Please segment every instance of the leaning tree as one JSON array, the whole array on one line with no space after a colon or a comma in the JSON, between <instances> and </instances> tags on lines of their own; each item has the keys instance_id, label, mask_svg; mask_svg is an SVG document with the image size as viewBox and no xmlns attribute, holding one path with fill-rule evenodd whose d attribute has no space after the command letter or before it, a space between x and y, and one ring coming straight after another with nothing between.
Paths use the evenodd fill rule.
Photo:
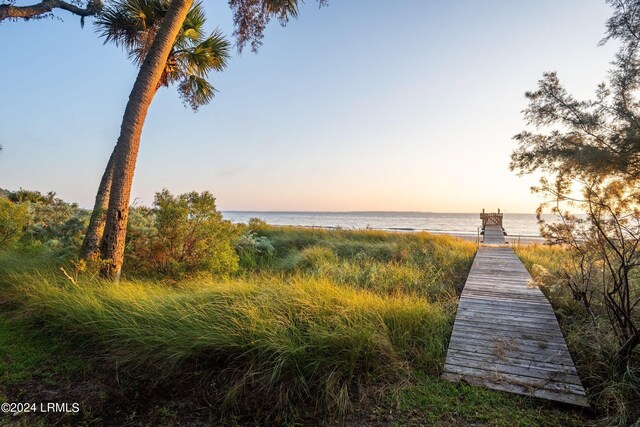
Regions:
<instances>
[{"instance_id":1,"label":"leaning tree","mask_svg":"<svg viewBox=\"0 0 640 427\"><path fill-rule=\"evenodd\" d=\"M220 71L225 67L229 54L229 44L218 29L209 35L205 31L206 18L201 1L191 7L173 44L161 75L155 86L155 91L162 87L177 84L178 91L185 104L189 106L195 111L201 106L211 102L216 90L206 78L211 70ZM165 0L121 0L107 6L97 18L95 24L97 30L107 43L111 42L123 47L136 65L141 65L150 49L155 36L168 10L169 2ZM87 260L98 259L106 220L106 213L110 197L116 149L111 155L99 186L88 228L81 251L81 256Z\"/></svg>"},{"instance_id":2,"label":"leaning tree","mask_svg":"<svg viewBox=\"0 0 640 427\"><path fill-rule=\"evenodd\" d=\"M101 254L105 262L102 271L103 276L117 279L120 275L124 258L125 242L131 189L143 125L156 88L163 75L164 69L175 41L180 32L183 23L194 0L171 0L165 15L144 58L126 106L119 137L113 155L113 172L105 226L101 246ZM236 45L239 51L249 42L255 52L260 46L266 26L272 18L277 18L283 26L290 18L298 16L298 6L301 0L228 0L233 13L235 28ZM321 6L326 0L318 0Z\"/></svg>"}]
</instances>

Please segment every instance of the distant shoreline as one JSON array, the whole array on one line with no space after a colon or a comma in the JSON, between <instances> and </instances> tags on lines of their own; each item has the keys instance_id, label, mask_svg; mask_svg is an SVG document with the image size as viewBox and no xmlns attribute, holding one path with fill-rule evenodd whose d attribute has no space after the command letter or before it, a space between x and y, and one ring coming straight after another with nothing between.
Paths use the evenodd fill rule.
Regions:
<instances>
[{"instance_id":1,"label":"distant shoreline","mask_svg":"<svg viewBox=\"0 0 640 427\"><path fill-rule=\"evenodd\" d=\"M361 228L333 226L294 225L292 224L274 224L266 223L270 226L275 227L287 227L332 230L359 231L366 231L399 232L416 233L423 232L438 235L446 235L452 237L456 237L466 241L476 242L478 239L478 234L472 233L442 231L404 227L374 228ZM515 245L543 244L545 240L542 236L520 235L505 235L506 244ZM482 235L480 235L480 241L482 241Z\"/></svg>"},{"instance_id":2,"label":"distant shoreline","mask_svg":"<svg viewBox=\"0 0 640 427\"><path fill-rule=\"evenodd\" d=\"M381 212L361 213L295 212L288 213L284 212L272 213L222 211L223 216L233 222L246 223L253 218L259 218L271 225L296 226L312 228L317 227L329 229L362 230L367 229L394 232L427 232L435 234L447 234L471 241L477 240L477 235L481 222L478 214L467 214L461 213L449 214L427 213L397 213ZM543 242L540 233L540 226L536 215L530 214L505 214L504 226L510 241L524 243L534 243ZM552 217L545 217L545 221L552 222L556 220Z\"/></svg>"}]
</instances>

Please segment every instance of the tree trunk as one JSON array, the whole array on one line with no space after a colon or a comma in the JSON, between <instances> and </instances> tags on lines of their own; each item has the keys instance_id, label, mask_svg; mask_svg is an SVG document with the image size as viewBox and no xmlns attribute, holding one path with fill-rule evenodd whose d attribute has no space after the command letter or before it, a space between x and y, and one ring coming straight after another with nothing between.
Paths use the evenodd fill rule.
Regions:
<instances>
[{"instance_id":1,"label":"tree trunk","mask_svg":"<svg viewBox=\"0 0 640 427\"><path fill-rule=\"evenodd\" d=\"M88 227L81 250L81 257L88 261L100 258L100 249L104 231L107 211L109 204L113 172L113 167L115 152L115 147L110 157L106 168L102 177L96 197L94 206Z\"/></svg>"},{"instance_id":2,"label":"tree trunk","mask_svg":"<svg viewBox=\"0 0 640 427\"><path fill-rule=\"evenodd\" d=\"M131 188L139 147L141 134L146 115L165 67L168 57L185 18L194 0L172 0L165 17L137 76L126 107L120 133L114 155L114 172L102 246L102 254L106 262L102 271L103 276L118 280L121 272L124 254Z\"/></svg>"},{"instance_id":3,"label":"tree trunk","mask_svg":"<svg viewBox=\"0 0 640 427\"><path fill-rule=\"evenodd\" d=\"M90 261L94 261L102 257L101 251L106 219L110 198L113 174L114 160L116 149L114 148L109 159L107 166L101 180L95 201L93 210L81 250L81 258ZM160 81L156 87L156 91L162 86Z\"/></svg>"}]
</instances>

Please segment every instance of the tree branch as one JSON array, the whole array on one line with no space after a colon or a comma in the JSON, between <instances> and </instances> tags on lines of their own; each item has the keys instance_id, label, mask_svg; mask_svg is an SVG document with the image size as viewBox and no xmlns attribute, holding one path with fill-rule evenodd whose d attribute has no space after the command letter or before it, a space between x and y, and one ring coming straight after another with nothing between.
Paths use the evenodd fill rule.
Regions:
<instances>
[{"instance_id":1,"label":"tree branch","mask_svg":"<svg viewBox=\"0 0 640 427\"><path fill-rule=\"evenodd\" d=\"M92 16L99 12L102 7L102 0L88 0L86 8L82 8L62 0L43 0L42 2L26 6L16 6L12 4L0 4L0 21L7 19L22 19L27 20L41 17L53 11L53 9L60 9L65 10L81 17Z\"/></svg>"}]
</instances>

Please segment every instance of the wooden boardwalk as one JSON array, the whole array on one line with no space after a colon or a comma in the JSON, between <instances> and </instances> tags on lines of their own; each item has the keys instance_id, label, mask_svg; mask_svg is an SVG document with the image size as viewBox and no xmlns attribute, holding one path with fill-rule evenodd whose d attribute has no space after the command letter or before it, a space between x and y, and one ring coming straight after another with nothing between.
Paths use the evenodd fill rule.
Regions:
<instances>
[{"instance_id":1,"label":"wooden boardwalk","mask_svg":"<svg viewBox=\"0 0 640 427\"><path fill-rule=\"evenodd\" d=\"M505 243L502 228L490 230L488 225L485 229L484 244L479 248L461 296L445 364L443 377L454 382L463 381L492 389L532 396L582 406L588 406L583 386L579 378L552 308L542 292L536 287L529 286L531 277L513 250L500 245Z\"/></svg>"},{"instance_id":2,"label":"wooden boardwalk","mask_svg":"<svg viewBox=\"0 0 640 427\"><path fill-rule=\"evenodd\" d=\"M494 225L489 225L484 227L483 243L491 245L499 244L505 244L504 231L502 226Z\"/></svg>"}]
</instances>

